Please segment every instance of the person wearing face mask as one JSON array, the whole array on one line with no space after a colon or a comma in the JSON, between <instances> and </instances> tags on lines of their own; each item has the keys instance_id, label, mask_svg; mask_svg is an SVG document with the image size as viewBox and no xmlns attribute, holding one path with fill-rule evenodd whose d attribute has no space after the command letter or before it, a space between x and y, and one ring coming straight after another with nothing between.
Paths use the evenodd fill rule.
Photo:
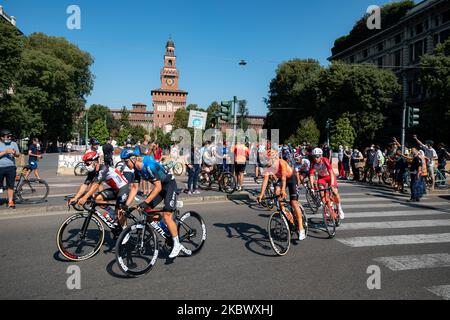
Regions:
<instances>
[{"instance_id":1,"label":"person wearing face mask","mask_svg":"<svg viewBox=\"0 0 450 320\"><path fill-rule=\"evenodd\" d=\"M27 180L33 171L37 179L41 180L39 173L38 165L39 159L43 159L40 150L40 146L39 141L37 138L33 138L32 143L29 148L29 149L28 153L29 157L28 165L30 169L25 176Z\"/></svg>"},{"instance_id":2,"label":"person wearing face mask","mask_svg":"<svg viewBox=\"0 0 450 320\"><path fill-rule=\"evenodd\" d=\"M20 152L18 146L15 142L12 141L12 134L10 130L5 129L0 131L0 185L3 185L3 182L6 178L6 185L8 201L8 208L15 209L14 196L14 186L17 168L16 167L15 158L19 158Z\"/></svg>"}]
</instances>

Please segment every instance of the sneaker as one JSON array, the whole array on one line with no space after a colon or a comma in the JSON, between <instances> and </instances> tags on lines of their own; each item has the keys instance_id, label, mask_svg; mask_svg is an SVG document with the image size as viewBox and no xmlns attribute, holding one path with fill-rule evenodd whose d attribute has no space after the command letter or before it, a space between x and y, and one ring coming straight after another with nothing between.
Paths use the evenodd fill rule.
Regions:
<instances>
[{"instance_id":1,"label":"sneaker","mask_svg":"<svg viewBox=\"0 0 450 320\"><path fill-rule=\"evenodd\" d=\"M340 220L344 220L345 219L345 215L342 209L340 209L339 212L339 216Z\"/></svg>"},{"instance_id":2,"label":"sneaker","mask_svg":"<svg viewBox=\"0 0 450 320\"><path fill-rule=\"evenodd\" d=\"M8 208L11 209L16 209L15 203L12 201L8 203Z\"/></svg>"},{"instance_id":3,"label":"sneaker","mask_svg":"<svg viewBox=\"0 0 450 320\"><path fill-rule=\"evenodd\" d=\"M174 246L171 253L170 252L169 258L172 259L178 256L180 252L181 251L183 250L183 246L180 244L176 244L178 245L174 245Z\"/></svg>"},{"instance_id":4,"label":"sneaker","mask_svg":"<svg viewBox=\"0 0 450 320\"><path fill-rule=\"evenodd\" d=\"M200 191L196 190L195 190L191 193L197 195L201 193Z\"/></svg>"},{"instance_id":5,"label":"sneaker","mask_svg":"<svg viewBox=\"0 0 450 320\"><path fill-rule=\"evenodd\" d=\"M299 241L302 241L306 239L306 234L305 230L302 230L298 232L299 236Z\"/></svg>"},{"instance_id":6,"label":"sneaker","mask_svg":"<svg viewBox=\"0 0 450 320\"><path fill-rule=\"evenodd\" d=\"M193 191L190 190L186 193L189 195L193 195Z\"/></svg>"}]
</instances>

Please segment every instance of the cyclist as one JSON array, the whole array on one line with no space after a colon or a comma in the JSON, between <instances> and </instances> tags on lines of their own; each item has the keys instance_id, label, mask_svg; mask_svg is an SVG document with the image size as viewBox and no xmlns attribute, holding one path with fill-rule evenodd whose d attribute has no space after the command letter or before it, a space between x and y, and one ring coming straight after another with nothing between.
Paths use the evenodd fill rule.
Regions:
<instances>
[{"instance_id":1,"label":"cyclist","mask_svg":"<svg viewBox=\"0 0 450 320\"><path fill-rule=\"evenodd\" d=\"M126 218L123 214L123 210L118 210L122 208L130 205L134 198L135 197L129 197L130 189L128 182L118 169L105 165L101 165L98 153L92 151L87 153L82 157L88 171L88 175L85 181L80 187L76 195L69 202L69 204L78 203L81 207L86 203L91 196L94 196L96 203L106 203L106 201L116 200L115 212L119 222L122 227L126 227ZM97 193L102 183L106 184L110 187Z\"/></svg>"},{"instance_id":2,"label":"cyclist","mask_svg":"<svg viewBox=\"0 0 450 320\"><path fill-rule=\"evenodd\" d=\"M294 166L296 173L298 181L299 182L303 185L305 183L305 179L310 176L309 175L310 166L310 162L306 157L302 157L299 153L294 156L295 160L295 166Z\"/></svg>"},{"instance_id":3,"label":"cyclist","mask_svg":"<svg viewBox=\"0 0 450 320\"><path fill-rule=\"evenodd\" d=\"M152 157L150 156L141 157L139 152L130 150L125 150L121 156L125 160L127 165L130 169L134 169L139 178L150 182L155 186L150 194L139 206L142 210L149 209L154 209L160 202L164 201L163 216L164 221L168 228L170 233L172 236L174 244L172 251L168 257L172 259L178 256L180 252L186 250L183 245L179 242L177 226L173 219L173 213L176 209L177 197L177 185L174 177L165 170L163 166ZM129 197L133 199L135 195L133 191Z\"/></svg>"},{"instance_id":4,"label":"cyclist","mask_svg":"<svg viewBox=\"0 0 450 320\"><path fill-rule=\"evenodd\" d=\"M342 209L341 204L340 198L337 186L337 180L331 164L329 160L323 156L323 152L321 148L317 148L313 150L312 154L314 161L311 163L309 175L311 186L314 190L315 182L315 173L317 172L318 176L317 183L319 190L323 190L323 187L328 184L332 189L335 196L335 200L337 207L338 205L339 216L341 220L344 220L345 215Z\"/></svg>"},{"instance_id":5,"label":"cyclist","mask_svg":"<svg viewBox=\"0 0 450 320\"><path fill-rule=\"evenodd\" d=\"M275 194L283 199L287 199L286 186L289 189L290 203L298 222L299 226L298 232L300 241L306 239L306 233L303 227L301 209L298 201L297 184L297 178L293 168L284 160L288 158L288 153L282 153L282 155L285 159L281 159L272 156L269 158L268 167L264 172L264 179L262 185L260 194L257 198L258 203L262 201L266 189L269 182L269 177L271 174L279 180L275 184ZM281 209L285 213L285 209L283 203L280 203Z\"/></svg>"}]
</instances>

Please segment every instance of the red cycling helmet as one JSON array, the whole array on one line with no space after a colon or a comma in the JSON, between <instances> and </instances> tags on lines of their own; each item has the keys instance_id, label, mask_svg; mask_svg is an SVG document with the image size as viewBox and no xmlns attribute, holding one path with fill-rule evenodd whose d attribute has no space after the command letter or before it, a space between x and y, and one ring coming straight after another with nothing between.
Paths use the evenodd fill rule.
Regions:
<instances>
[{"instance_id":1,"label":"red cycling helmet","mask_svg":"<svg viewBox=\"0 0 450 320\"><path fill-rule=\"evenodd\" d=\"M82 162L94 161L98 160L99 156L97 153L98 152L89 152L84 155L82 160L84 161Z\"/></svg>"}]
</instances>

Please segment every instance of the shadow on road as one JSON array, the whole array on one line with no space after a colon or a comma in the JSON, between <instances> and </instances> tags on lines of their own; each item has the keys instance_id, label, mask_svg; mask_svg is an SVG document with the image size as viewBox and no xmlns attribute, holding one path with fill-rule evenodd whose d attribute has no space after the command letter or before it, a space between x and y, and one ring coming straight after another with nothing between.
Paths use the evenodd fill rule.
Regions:
<instances>
[{"instance_id":1,"label":"shadow on road","mask_svg":"<svg viewBox=\"0 0 450 320\"><path fill-rule=\"evenodd\" d=\"M107 265L106 269L107 273L111 275L112 277L120 279L134 279L137 277L128 276L130 275L125 275L119 270L116 272L114 269L115 265L118 270L118 268L116 264L116 260L114 259Z\"/></svg>"},{"instance_id":2,"label":"shadow on road","mask_svg":"<svg viewBox=\"0 0 450 320\"><path fill-rule=\"evenodd\" d=\"M53 259L59 262L68 263L72 262L71 261L63 257L62 254L58 251L60 250L56 251L53 255Z\"/></svg>"},{"instance_id":3,"label":"shadow on road","mask_svg":"<svg viewBox=\"0 0 450 320\"><path fill-rule=\"evenodd\" d=\"M268 239L268 235L266 230L257 225L250 224L246 223L237 223L225 224L217 223L213 226L220 228L224 228L227 233L227 238L234 238L241 239L245 241L245 247L250 251L254 253L259 255L272 257L276 256L271 247ZM252 247L256 246L256 248Z\"/></svg>"}]
</instances>

